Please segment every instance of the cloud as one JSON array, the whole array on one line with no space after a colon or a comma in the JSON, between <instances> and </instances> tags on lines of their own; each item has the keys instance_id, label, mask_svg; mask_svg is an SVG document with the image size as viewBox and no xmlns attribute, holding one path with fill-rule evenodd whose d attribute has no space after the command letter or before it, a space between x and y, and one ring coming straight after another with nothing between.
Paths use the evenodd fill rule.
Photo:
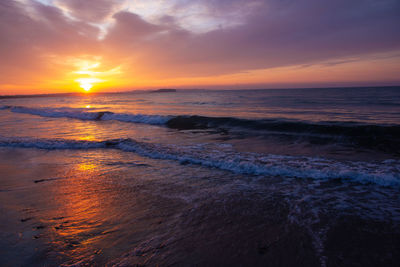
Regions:
<instances>
[{"instance_id":1,"label":"cloud","mask_svg":"<svg viewBox=\"0 0 400 267\"><path fill-rule=\"evenodd\" d=\"M97 35L98 29L87 24L68 20L59 9L33 2L28 7L21 3L9 0L2 0L0 4L0 34L1 38L0 47L0 57L3 61L0 65L0 82L7 80L21 80L21 73L28 76L35 75L40 76L40 73L52 68L48 65L49 57L56 55L76 54L87 53L93 43L92 38Z\"/></svg>"},{"instance_id":2,"label":"cloud","mask_svg":"<svg viewBox=\"0 0 400 267\"><path fill-rule=\"evenodd\" d=\"M0 55L2 60L0 64L0 84L17 83L22 75L40 80L50 73L60 75L62 70L56 70L52 64L64 57L101 56L104 68L111 69L121 65L121 72L138 77L159 79L233 74L255 69L263 69L301 65L309 65L330 62L347 62L366 58L379 53L391 53L400 50L400 36L397 29L400 24L400 2L396 0L338 0L334 1L320 0L220 0L127 1L119 0L112 1L98 0L94 1L60 0L45 5L32 0L1 0L0 5ZM97 38L102 30L104 39ZM99 29L105 22L107 27Z\"/></svg>"},{"instance_id":3,"label":"cloud","mask_svg":"<svg viewBox=\"0 0 400 267\"><path fill-rule=\"evenodd\" d=\"M349 2L343 0L331 1L309 0L285 1L272 0L268 1L251 1L258 6L243 24L229 28L223 28L200 34L196 34L175 25L154 25L131 13L125 12L114 15L115 27L111 28L106 41L123 49L125 54L136 55L143 61L134 63L146 65L149 69L163 67L169 75L199 75L225 73L250 69L278 67L299 64L309 64L332 59L360 56L367 54L398 50L400 46L400 36L398 32L400 5L395 1L377 1L357 0ZM229 8L229 1L205 1L209 9L223 10ZM186 8L199 1L181 1L179 8ZM247 1L234 0L232 6L246 5Z\"/></svg>"},{"instance_id":4,"label":"cloud","mask_svg":"<svg viewBox=\"0 0 400 267\"><path fill-rule=\"evenodd\" d=\"M90 22L100 22L109 16L115 11L119 9L123 5L124 1L120 0L83 0L56 0L55 5L63 10L73 17L80 20Z\"/></svg>"}]
</instances>

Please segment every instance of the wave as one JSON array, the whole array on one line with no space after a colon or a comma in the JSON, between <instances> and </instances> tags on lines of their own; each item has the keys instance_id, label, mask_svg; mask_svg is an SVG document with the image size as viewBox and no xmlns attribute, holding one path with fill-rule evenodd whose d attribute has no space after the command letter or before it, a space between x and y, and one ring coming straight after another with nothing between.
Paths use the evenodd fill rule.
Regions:
<instances>
[{"instance_id":1,"label":"wave","mask_svg":"<svg viewBox=\"0 0 400 267\"><path fill-rule=\"evenodd\" d=\"M91 111L87 109L77 108L32 108L20 106L2 106L0 109L8 109L12 112L17 113L21 113L40 116L44 117L59 118L68 118L86 120L112 120L124 122L139 123L149 124L156 125L162 125L166 123L172 116L153 115L133 114L129 114L115 113L107 111Z\"/></svg>"},{"instance_id":2,"label":"wave","mask_svg":"<svg viewBox=\"0 0 400 267\"><path fill-rule=\"evenodd\" d=\"M233 150L230 146L218 145L210 149L210 144L200 144L189 146L179 146L155 144L137 141L132 139L118 139L99 141L93 141L58 139L7 138L0 138L0 147L36 148L50 150L67 149L116 149L137 154L148 158L177 161L182 164L193 164L228 171L239 174L247 174L259 176L276 176L292 178L306 178L326 180L333 179L362 183L370 183L385 186L400 187L400 160L388 160L374 163L370 162L338 161L320 158L251 153L241 153Z\"/></svg>"},{"instance_id":3,"label":"wave","mask_svg":"<svg viewBox=\"0 0 400 267\"><path fill-rule=\"evenodd\" d=\"M276 131L289 133L293 132L300 133L311 133L333 135L344 135L348 136L352 135L359 136L369 134L382 134L396 136L400 134L400 125L386 125L364 124L353 122L321 122L317 123L298 121L279 119L263 119L253 120L228 117L212 117L198 116L177 116L167 121L167 125L172 128L183 129L197 129L223 127L238 127L256 130Z\"/></svg>"},{"instance_id":4,"label":"wave","mask_svg":"<svg viewBox=\"0 0 400 267\"><path fill-rule=\"evenodd\" d=\"M331 143L339 143L343 145L370 149L382 151L398 155L400 150L400 125L390 125L364 124L353 122L310 122L279 119L245 119L230 117L212 117L192 115L173 116L159 115L135 114L114 113L109 111L94 111L86 109L68 108L32 108L17 106L0 106L0 109L8 109L12 112L23 113L45 117L61 118L60 117L85 120L102 121L116 121L132 123L138 123L154 125L160 125L179 130L219 129L225 132L243 130L240 132L247 134L268 136L272 134L284 136L291 138L299 138L308 139L315 142L315 137L320 138L316 142Z\"/></svg>"},{"instance_id":5,"label":"wave","mask_svg":"<svg viewBox=\"0 0 400 267\"><path fill-rule=\"evenodd\" d=\"M292 138L291 139L299 137L315 141L319 143L338 143L349 146L378 150L399 155L400 151L400 125L389 125L365 124L354 122L309 122L280 119L262 119L254 120L226 117L185 116L177 116L169 120L165 123L168 127L182 130L199 129L217 128L225 130L234 129L246 129L248 134L269 136L271 133Z\"/></svg>"}]
</instances>

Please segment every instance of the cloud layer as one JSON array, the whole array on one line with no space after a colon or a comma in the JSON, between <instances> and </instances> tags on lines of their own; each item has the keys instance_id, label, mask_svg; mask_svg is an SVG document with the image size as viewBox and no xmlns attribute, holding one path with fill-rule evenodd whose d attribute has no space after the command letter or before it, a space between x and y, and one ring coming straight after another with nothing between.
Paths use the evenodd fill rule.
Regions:
<instances>
[{"instance_id":1,"label":"cloud layer","mask_svg":"<svg viewBox=\"0 0 400 267\"><path fill-rule=\"evenodd\" d=\"M389 55L391 63L400 50L400 2L396 0L263 0L197 0L153 1L135 0L131 1L115 0L111 1L43 0L39 2L31 0L1 0L0 5L0 76L0 84L4 86L30 86L35 83L43 83L60 80L74 70L74 65L68 65L66 59L101 58L101 65L97 71L119 68L126 74L117 78L129 85L129 76L145 80L172 79L194 77L209 77L239 73L254 70L318 64L325 62L334 62L339 65L350 60L364 60L378 54Z\"/></svg>"}]
</instances>

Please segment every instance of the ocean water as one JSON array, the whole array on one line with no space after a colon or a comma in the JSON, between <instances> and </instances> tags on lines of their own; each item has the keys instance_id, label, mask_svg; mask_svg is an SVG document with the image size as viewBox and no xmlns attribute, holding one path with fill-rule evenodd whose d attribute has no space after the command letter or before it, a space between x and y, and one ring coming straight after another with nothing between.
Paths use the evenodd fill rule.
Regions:
<instances>
[{"instance_id":1,"label":"ocean water","mask_svg":"<svg viewBox=\"0 0 400 267\"><path fill-rule=\"evenodd\" d=\"M3 266L136 266L232 266L396 266L400 259L400 87L379 88L342 88L220 91L192 90L163 93L149 92L71 96L0 99L0 259Z\"/></svg>"}]
</instances>

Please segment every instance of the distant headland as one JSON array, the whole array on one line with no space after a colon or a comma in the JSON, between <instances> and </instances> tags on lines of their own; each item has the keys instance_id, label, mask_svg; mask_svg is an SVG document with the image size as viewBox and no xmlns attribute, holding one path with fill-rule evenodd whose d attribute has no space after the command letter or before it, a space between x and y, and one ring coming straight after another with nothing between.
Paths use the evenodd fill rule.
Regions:
<instances>
[{"instance_id":1,"label":"distant headland","mask_svg":"<svg viewBox=\"0 0 400 267\"><path fill-rule=\"evenodd\" d=\"M175 92L178 90L174 89L165 88L161 89L158 89L150 92L157 93L168 93Z\"/></svg>"}]
</instances>

